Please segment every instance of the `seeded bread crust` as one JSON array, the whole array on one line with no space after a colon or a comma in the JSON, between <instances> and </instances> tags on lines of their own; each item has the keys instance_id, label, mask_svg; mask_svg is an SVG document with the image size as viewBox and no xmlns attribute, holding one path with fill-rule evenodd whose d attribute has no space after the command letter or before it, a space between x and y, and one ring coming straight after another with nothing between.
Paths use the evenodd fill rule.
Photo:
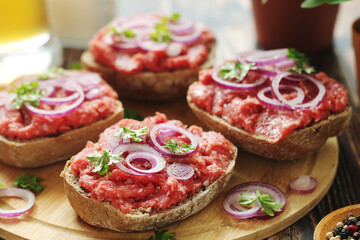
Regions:
<instances>
[{"instance_id":1,"label":"seeded bread crust","mask_svg":"<svg viewBox=\"0 0 360 240\"><path fill-rule=\"evenodd\" d=\"M108 127L114 124L123 118L124 109L120 101L118 101L119 105L118 109L110 116L105 119L100 120L90 125L74 129L52 137L40 137L29 140L12 140L0 135L0 162L1 162L7 165L18 167L28 167L32 168L47 165L56 162L65 160L77 153L85 146L87 141L97 141L99 134L102 132Z\"/></svg>"},{"instance_id":2,"label":"seeded bread crust","mask_svg":"<svg viewBox=\"0 0 360 240\"><path fill-rule=\"evenodd\" d=\"M78 178L73 174L70 168L71 160L68 161L60 176L64 178L64 184L65 192L71 205L79 216L86 222L91 225L114 230L120 232L141 231L158 228L163 226L186 218L198 212L205 207L222 191L229 181L234 167L237 154L237 148L233 145L234 153L227 169L223 175L204 189L200 190L192 196L187 198L186 200L165 210L155 212L148 209L139 209L131 214L124 214L118 209L114 207L108 202L103 202L90 198L88 193L81 188L78 182Z\"/></svg>"},{"instance_id":3,"label":"seeded bread crust","mask_svg":"<svg viewBox=\"0 0 360 240\"><path fill-rule=\"evenodd\" d=\"M152 72L148 71L132 74L123 74L110 67L95 61L95 60L90 51L84 52L81 57L81 61L83 66L86 70L99 73L102 77L105 80L118 92L119 96L137 100L162 101L170 100L185 97L188 86L198 78L198 73L200 70L212 67L215 56L215 51L216 45L215 42L212 46L207 58L206 62L196 69L182 69L164 72Z\"/></svg>"},{"instance_id":4,"label":"seeded bread crust","mask_svg":"<svg viewBox=\"0 0 360 240\"><path fill-rule=\"evenodd\" d=\"M285 138L274 144L267 142L264 136L251 134L230 124L220 117L210 114L202 109L198 108L192 101L189 93L187 96L187 101L189 106L197 117L199 119L205 123L210 129L220 132L237 146L249 152L272 159L281 160L291 160L300 158L308 153L317 151L326 141L330 137L339 135L345 131L350 121L352 113L352 109L351 106L347 106L342 112L330 115L325 119L317 123L314 123L309 126L296 130Z\"/></svg>"}]
</instances>

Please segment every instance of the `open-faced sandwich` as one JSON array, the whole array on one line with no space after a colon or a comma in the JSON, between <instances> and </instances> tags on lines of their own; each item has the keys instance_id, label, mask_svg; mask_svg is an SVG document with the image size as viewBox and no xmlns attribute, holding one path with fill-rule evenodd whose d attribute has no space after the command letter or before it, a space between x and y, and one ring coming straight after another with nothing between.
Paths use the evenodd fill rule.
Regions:
<instances>
[{"instance_id":1,"label":"open-faced sandwich","mask_svg":"<svg viewBox=\"0 0 360 240\"><path fill-rule=\"evenodd\" d=\"M96 141L103 130L120 120L123 116L123 108L121 102L117 100L117 94L98 74L78 71L71 71L57 68L51 70L47 73L42 75L26 75L15 80L12 85L0 91L0 162L17 167L36 167L67 159L82 149L88 140Z\"/></svg>"},{"instance_id":2,"label":"open-faced sandwich","mask_svg":"<svg viewBox=\"0 0 360 240\"><path fill-rule=\"evenodd\" d=\"M122 96L138 100L147 100L156 101L173 99L186 96L186 92L189 85L196 80L200 69L212 67L215 50L215 39L213 33L202 25L183 18L177 13L171 16L153 15L139 15L117 18L99 31L90 42L90 51L86 51L80 58L86 70L97 72Z\"/></svg>"},{"instance_id":3,"label":"open-faced sandwich","mask_svg":"<svg viewBox=\"0 0 360 240\"><path fill-rule=\"evenodd\" d=\"M139 231L156 228L189 217L207 206L223 189L229 181L235 162L237 150L225 137L218 133L212 132L204 132L200 127L194 126L187 128L178 120L168 120L163 113L155 116L146 118L141 122L136 120L124 119L104 131L97 143L89 142L83 150L68 161L61 175L64 179L65 185L65 191L71 205L81 218L89 224L122 232L127 231Z\"/></svg>"},{"instance_id":4,"label":"open-faced sandwich","mask_svg":"<svg viewBox=\"0 0 360 240\"><path fill-rule=\"evenodd\" d=\"M351 117L351 108L348 104L348 93L342 85L323 73L313 73L314 69L308 65L306 56L293 49L282 49L278 50L245 52L238 54L236 60L226 62L210 70L202 70L199 75L199 81L194 83L189 87L187 99L189 105L195 114L212 129L221 132L236 145L248 151L270 158L281 160L294 159L319 149L329 137L341 134L347 126Z\"/></svg>"}]
</instances>

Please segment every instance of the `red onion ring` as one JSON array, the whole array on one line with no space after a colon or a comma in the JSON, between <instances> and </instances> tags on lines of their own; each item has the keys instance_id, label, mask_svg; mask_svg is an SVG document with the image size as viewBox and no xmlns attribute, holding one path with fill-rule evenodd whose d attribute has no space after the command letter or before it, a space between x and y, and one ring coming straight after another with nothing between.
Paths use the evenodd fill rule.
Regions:
<instances>
[{"instance_id":1,"label":"red onion ring","mask_svg":"<svg viewBox=\"0 0 360 240\"><path fill-rule=\"evenodd\" d=\"M183 158L188 157L194 154L196 151L198 147L198 141L195 135L183 128L175 125L171 123L162 123L154 126L149 133L150 139L149 138L150 143L157 151L166 156L174 158ZM195 148L194 149L182 154L176 154L174 153L170 150L166 148L158 142L156 137L159 133L158 132L163 129L167 131L167 129L181 134L187 137L190 141L191 146Z\"/></svg>"},{"instance_id":2,"label":"red onion ring","mask_svg":"<svg viewBox=\"0 0 360 240\"><path fill-rule=\"evenodd\" d=\"M49 97L42 97L40 100L40 102L41 104L54 105L64 104L71 103L77 100L80 96L81 95L77 92L75 92L71 95L66 97L55 98Z\"/></svg>"},{"instance_id":3,"label":"red onion ring","mask_svg":"<svg viewBox=\"0 0 360 240\"><path fill-rule=\"evenodd\" d=\"M182 163L173 163L167 167L167 172L169 176L173 177L178 180L186 180L191 178L194 174L194 168L190 165Z\"/></svg>"},{"instance_id":4,"label":"red onion ring","mask_svg":"<svg viewBox=\"0 0 360 240\"><path fill-rule=\"evenodd\" d=\"M139 33L136 37L137 43L140 48L146 51L165 51L167 48L169 44L170 43L164 42L156 42L151 39L150 35L151 31L145 31L141 33Z\"/></svg>"},{"instance_id":5,"label":"red onion ring","mask_svg":"<svg viewBox=\"0 0 360 240\"><path fill-rule=\"evenodd\" d=\"M287 72L282 72L273 78L271 85L272 92L275 97L282 103L289 107L290 109L297 110L303 110L317 107L323 100L325 96L326 91L325 87L322 82L306 74L299 74ZM306 103L298 104L296 104L293 102L284 98L280 92L279 88L280 82L283 78L287 77L289 76L293 76L301 78L304 78L312 82L316 85L318 89L318 93L316 97L310 101Z\"/></svg>"},{"instance_id":6,"label":"red onion ring","mask_svg":"<svg viewBox=\"0 0 360 240\"><path fill-rule=\"evenodd\" d=\"M125 161L131 169L139 173L148 174L152 174L157 173L161 171L165 168L166 164L166 162L164 158L159 154L155 154L147 152L132 152L134 153L130 153L126 158ZM147 170L136 168L136 167L132 165L131 161L135 159L143 159L147 160L151 163L152 167L151 169Z\"/></svg>"},{"instance_id":7,"label":"red onion ring","mask_svg":"<svg viewBox=\"0 0 360 240\"><path fill-rule=\"evenodd\" d=\"M0 217L9 218L13 218L18 217L24 214L30 210L33 206L35 202L35 194L30 191L25 189L13 188L1 188L0 191L0 197L8 196L13 197L17 197L21 198L27 202L25 206L19 209L13 210L8 210L0 209Z\"/></svg>"},{"instance_id":8,"label":"red onion ring","mask_svg":"<svg viewBox=\"0 0 360 240\"><path fill-rule=\"evenodd\" d=\"M288 109L290 108L286 105L280 102L275 98L270 98L265 95L265 93L270 92L271 92L271 87L266 87L258 91L257 96L258 100L266 106L277 109ZM299 87L290 85L279 85L280 90L281 89L291 89L296 91L297 92L297 96L289 101L294 104L298 104L303 102L305 98L305 94L303 90Z\"/></svg>"},{"instance_id":9,"label":"red onion ring","mask_svg":"<svg viewBox=\"0 0 360 240\"><path fill-rule=\"evenodd\" d=\"M181 19L174 21L168 21L167 24L168 27L173 34L181 35L188 34L192 33L194 29L194 23L191 21L190 20L181 18Z\"/></svg>"},{"instance_id":10,"label":"red onion ring","mask_svg":"<svg viewBox=\"0 0 360 240\"><path fill-rule=\"evenodd\" d=\"M80 84L81 86L86 87L96 87L100 83L102 79L99 74L95 73L85 73L87 74L78 75L80 76L76 77L76 82Z\"/></svg>"},{"instance_id":11,"label":"red onion ring","mask_svg":"<svg viewBox=\"0 0 360 240\"><path fill-rule=\"evenodd\" d=\"M33 114L44 115L42 116L58 117L67 115L71 113L77 109L79 107L80 107L83 102L85 97L82 88L75 82L71 82L71 85L74 90L79 94L79 97L72 104L68 105L65 106L59 109L51 110L46 110L38 108L37 108L33 106L27 102L24 103L24 105L27 109L27 110Z\"/></svg>"},{"instance_id":12,"label":"red onion ring","mask_svg":"<svg viewBox=\"0 0 360 240\"><path fill-rule=\"evenodd\" d=\"M173 34L172 37L172 41L182 43L187 45L191 45L199 41L201 37L201 30L197 28L194 28L194 30L191 34L183 35L177 35Z\"/></svg>"},{"instance_id":13,"label":"red onion ring","mask_svg":"<svg viewBox=\"0 0 360 240\"><path fill-rule=\"evenodd\" d=\"M252 83L239 83L228 81L223 79L219 76L220 66L218 66L214 68L212 72L212 77L215 82L216 83L220 86L224 88L235 90L249 90L257 88L265 83L268 78L265 76L263 76L256 80L256 82Z\"/></svg>"},{"instance_id":14,"label":"red onion ring","mask_svg":"<svg viewBox=\"0 0 360 240\"><path fill-rule=\"evenodd\" d=\"M245 57L245 61L249 63L255 63L255 66L259 66L272 65L288 60L289 58L286 56L288 52L288 49L275 49L277 50L264 51L252 54Z\"/></svg>"},{"instance_id":15,"label":"red onion ring","mask_svg":"<svg viewBox=\"0 0 360 240\"><path fill-rule=\"evenodd\" d=\"M299 177L294 179L290 182L290 186L291 190L297 193L303 194L312 193L315 189L317 186L317 180L314 178L308 175L303 175Z\"/></svg>"},{"instance_id":16,"label":"red onion ring","mask_svg":"<svg viewBox=\"0 0 360 240\"><path fill-rule=\"evenodd\" d=\"M282 210L284 209L286 202L286 198L284 193L277 187L273 185L267 183L253 182L247 182L249 183L244 183L236 186L231 189L226 193L223 203L224 208L229 215L236 217L236 215L239 215L239 218L265 218L269 217L264 211L260 211L256 208L258 208L257 201L254 202L255 206L256 207L250 208L254 210L252 211L246 212L241 211L244 209L239 205L233 204L234 202L239 201L241 197L240 193L246 193L244 192L256 194L256 190L259 190L261 194L269 194L274 201L283 205ZM275 212L275 214L279 214L282 212Z\"/></svg>"}]
</instances>

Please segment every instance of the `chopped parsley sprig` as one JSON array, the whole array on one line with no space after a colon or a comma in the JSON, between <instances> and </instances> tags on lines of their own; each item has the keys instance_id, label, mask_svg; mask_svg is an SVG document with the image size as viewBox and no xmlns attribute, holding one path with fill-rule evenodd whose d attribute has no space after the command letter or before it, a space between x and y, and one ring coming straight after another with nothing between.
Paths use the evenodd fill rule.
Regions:
<instances>
[{"instance_id":1,"label":"chopped parsley sprig","mask_svg":"<svg viewBox=\"0 0 360 240\"><path fill-rule=\"evenodd\" d=\"M147 131L148 128L146 127L135 130L133 130L124 126L122 126L122 128L113 136L123 139L131 139L135 142L140 142L144 141L144 138L141 138L146 135Z\"/></svg>"},{"instance_id":2,"label":"chopped parsley sprig","mask_svg":"<svg viewBox=\"0 0 360 240\"><path fill-rule=\"evenodd\" d=\"M308 60L309 60L304 53L302 53L293 48L289 48L288 51L287 57L295 60L295 66L292 68L286 70L289 71L294 71L300 74L303 72L310 74L311 73L316 72L314 68L315 67L308 66Z\"/></svg>"},{"instance_id":3,"label":"chopped parsley sprig","mask_svg":"<svg viewBox=\"0 0 360 240\"><path fill-rule=\"evenodd\" d=\"M164 148L166 148L170 150L175 154L181 154L185 153L189 150L194 150L195 148L190 145L186 143L183 144L181 148L178 143L174 140L168 140L170 141L166 141L164 145Z\"/></svg>"},{"instance_id":4,"label":"chopped parsley sprig","mask_svg":"<svg viewBox=\"0 0 360 240\"><path fill-rule=\"evenodd\" d=\"M20 174L22 175L17 176L14 182L15 186L18 186L16 187L27 189L35 193L39 193L41 191L45 188L45 185L42 185L38 183L43 180L43 179L34 175L27 174L25 173Z\"/></svg>"},{"instance_id":5,"label":"chopped parsley sprig","mask_svg":"<svg viewBox=\"0 0 360 240\"><path fill-rule=\"evenodd\" d=\"M254 69L256 68L253 63L249 64L245 63L239 63L236 61L232 62L227 62L222 65L219 72L220 77L224 79L237 79L237 81L240 81L248 74L249 70Z\"/></svg>"},{"instance_id":6,"label":"chopped parsley sprig","mask_svg":"<svg viewBox=\"0 0 360 240\"><path fill-rule=\"evenodd\" d=\"M31 82L27 84L23 83L21 86L15 89L8 91L11 93L16 93L16 97L13 103L13 105L16 109L20 109L23 105L24 102L28 102L33 106L38 107L39 103L40 103L40 99L43 95L43 91L42 90L37 88L39 84L38 82Z\"/></svg>"},{"instance_id":7,"label":"chopped parsley sprig","mask_svg":"<svg viewBox=\"0 0 360 240\"><path fill-rule=\"evenodd\" d=\"M170 42L172 39L171 32L167 25L167 22L170 21L175 21L179 19L180 19L181 16L180 13L173 13L170 17L166 16L162 17L161 22L155 25L155 31L151 33L150 32L150 36L154 42Z\"/></svg>"},{"instance_id":8,"label":"chopped parsley sprig","mask_svg":"<svg viewBox=\"0 0 360 240\"><path fill-rule=\"evenodd\" d=\"M115 26L111 25L108 27L110 31L110 34L114 34L121 37L123 35L127 38L134 38L136 35L134 31L130 29L125 29L119 26Z\"/></svg>"},{"instance_id":9,"label":"chopped parsley sprig","mask_svg":"<svg viewBox=\"0 0 360 240\"><path fill-rule=\"evenodd\" d=\"M269 216L274 216L274 211L276 212L280 212L283 205L279 203L277 203L272 199L271 198L269 194L261 194L259 190L256 190L256 196L255 194L245 193L241 193L241 197L242 197L239 201L240 204L249 205L253 203L258 199L262 207Z\"/></svg>"},{"instance_id":10,"label":"chopped parsley sprig","mask_svg":"<svg viewBox=\"0 0 360 240\"><path fill-rule=\"evenodd\" d=\"M56 74L58 74L62 76L66 76L66 72L65 69L57 67L52 67L54 68L51 68L46 72L43 74L38 75L38 79L40 80L44 80L54 78L56 77Z\"/></svg>"},{"instance_id":11,"label":"chopped parsley sprig","mask_svg":"<svg viewBox=\"0 0 360 240\"><path fill-rule=\"evenodd\" d=\"M175 236L177 235L173 232L174 233L169 233L168 230L164 229L166 230L158 231L160 230L154 230L155 235L155 239L154 236L151 236L147 239L150 240L176 240Z\"/></svg>"},{"instance_id":12,"label":"chopped parsley sprig","mask_svg":"<svg viewBox=\"0 0 360 240\"><path fill-rule=\"evenodd\" d=\"M90 164L93 164L94 168L91 172L96 172L100 175L104 175L105 174L109 176L110 175L109 171L110 167L113 163L117 163L123 160L122 153L118 154L113 154L107 151L108 150L103 150L103 153L96 151L93 154L87 155L86 159L90 160Z\"/></svg>"}]
</instances>

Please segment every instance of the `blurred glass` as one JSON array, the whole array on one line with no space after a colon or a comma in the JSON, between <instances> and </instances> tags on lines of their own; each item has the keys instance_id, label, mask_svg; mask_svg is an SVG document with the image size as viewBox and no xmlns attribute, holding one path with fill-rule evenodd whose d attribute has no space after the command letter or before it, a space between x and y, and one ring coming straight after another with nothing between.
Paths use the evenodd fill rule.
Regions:
<instances>
[{"instance_id":1,"label":"blurred glass","mask_svg":"<svg viewBox=\"0 0 360 240\"><path fill-rule=\"evenodd\" d=\"M44 0L1 0L0 3L0 86L7 84L20 75L42 72L48 68L59 64L61 57L61 51L59 43L56 41L56 37L51 34L48 27Z\"/></svg>"}]
</instances>

